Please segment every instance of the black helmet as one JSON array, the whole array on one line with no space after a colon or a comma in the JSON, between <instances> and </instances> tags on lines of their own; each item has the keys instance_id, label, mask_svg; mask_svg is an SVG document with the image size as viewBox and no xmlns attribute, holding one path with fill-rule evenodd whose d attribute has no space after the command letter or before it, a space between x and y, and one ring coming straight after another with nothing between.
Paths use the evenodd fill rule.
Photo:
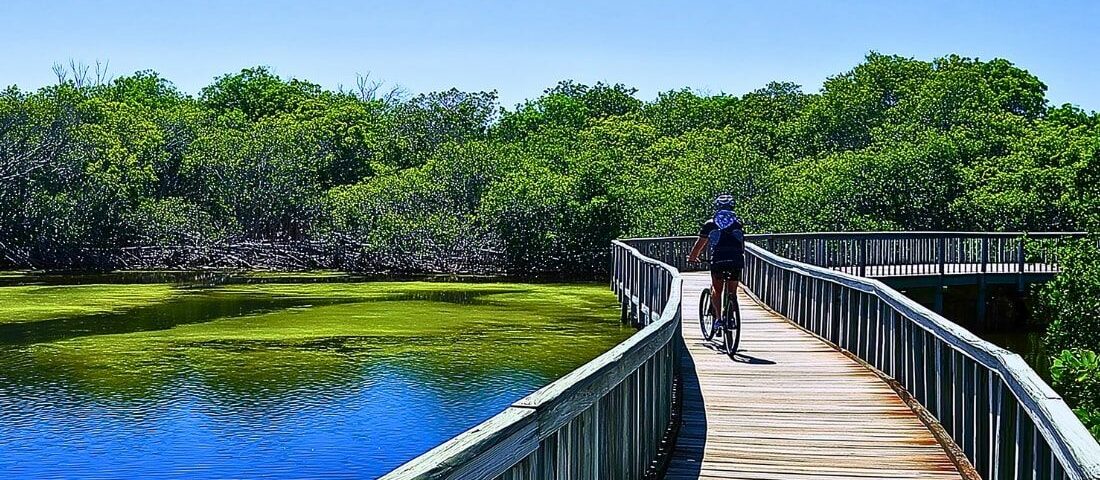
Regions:
<instances>
[{"instance_id":1,"label":"black helmet","mask_svg":"<svg viewBox=\"0 0 1100 480\"><path fill-rule=\"evenodd\" d=\"M734 202L732 195L726 194L721 194L716 197L714 201L714 208L716 211L727 210L733 210L733 206Z\"/></svg>"}]
</instances>

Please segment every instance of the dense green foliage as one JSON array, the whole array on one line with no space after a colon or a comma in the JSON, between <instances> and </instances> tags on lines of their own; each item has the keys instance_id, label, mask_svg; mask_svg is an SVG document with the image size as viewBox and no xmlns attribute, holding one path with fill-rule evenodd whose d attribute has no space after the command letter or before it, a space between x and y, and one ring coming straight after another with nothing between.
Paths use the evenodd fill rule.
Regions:
<instances>
[{"instance_id":1,"label":"dense green foliage","mask_svg":"<svg viewBox=\"0 0 1100 480\"><path fill-rule=\"evenodd\" d=\"M1059 250L1059 261L1062 273L1041 287L1040 294L1042 312L1050 322L1045 341L1051 352L1073 349L1085 349L1100 351L1100 252L1095 239L1075 242Z\"/></svg>"},{"instance_id":2,"label":"dense green foliage","mask_svg":"<svg viewBox=\"0 0 1100 480\"><path fill-rule=\"evenodd\" d=\"M1053 361L1051 372L1054 380L1053 385L1064 397L1069 404L1076 407L1074 411L1090 430L1094 437L1100 439L1100 359L1095 351L1079 349L1063 350Z\"/></svg>"},{"instance_id":3,"label":"dense green foliage","mask_svg":"<svg viewBox=\"0 0 1100 480\"><path fill-rule=\"evenodd\" d=\"M1039 296L1041 313L1051 321L1044 339L1048 351L1057 353L1052 362L1053 386L1075 410L1096 437L1100 440L1100 366L1097 355L1100 350L1100 249L1096 238L1075 242L1060 249L1060 261L1062 272L1051 281L1041 287Z\"/></svg>"},{"instance_id":4,"label":"dense green foliage","mask_svg":"<svg viewBox=\"0 0 1100 480\"><path fill-rule=\"evenodd\" d=\"M0 250L6 267L119 267L249 265L265 262L356 269L391 268L418 270L486 269L590 275L604 269L608 241L621 235L689 234L707 214L713 194L727 190L737 197L741 214L755 231L882 229L1086 229L1088 213L1100 206L1100 118L1070 106L1048 107L1040 80L1005 60L980 61L952 56L930 62L873 53L852 70L827 79L820 93L806 94L796 85L778 82L741 96L674 90L642 102L628 86L563 82L515 108L499 108L494 92L447 91L406 97L376 96L376 89L331 92L307 81L283 79L260 67L220 77L194 97L184 94L153 72L142 72L97 85L70 80L30 93L11 86L0 95Z\"/></svg>"}]
</instances>

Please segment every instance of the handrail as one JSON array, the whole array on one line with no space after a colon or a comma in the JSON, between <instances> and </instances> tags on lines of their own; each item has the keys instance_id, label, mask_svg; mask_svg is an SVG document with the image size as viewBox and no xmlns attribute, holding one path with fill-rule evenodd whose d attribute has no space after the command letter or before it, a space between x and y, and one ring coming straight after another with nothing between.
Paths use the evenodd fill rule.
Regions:
<instances>
[{"instance_id":1,"label":"handrail","mask_svg":"<svg viewBox=\"0 0 1100 480\"><path fill-rule=\"evenodd\" d=\"M390 472L382 479L461 479L638 478L655 475L658 449L670 425L673 406L673 380L677 367L680 332L682 279L676 268L645 256L627 243L616 241L612 244L612 289L624 304L624 317L643 327L622 343L570 373L518 401L495 416Z\"/></svg>"},{"instance_id":2,"label":"handrail","mask_svg":"<svg viewBox=\"0 0 1100 480\"><path fill-rule=\"evenodd\" d=\"M1100 447L1066 404L1026 363L1020 356L981 339L962 327L933 312L877 280L863 278L782 258L751 243L748 247L749 254L786 270L851 288L873 295L906 318L910 319L945 345L965 355L982 366L999 375L1027 413L1072 478L1100 478ZM889 359L874 356L863 359L883 372L892 368L886 363ZM898 380L909 390L903 374ZM867 345L856 345L856 349L870 350Z\"/></svg>"},{"instance_id":3,"label":"handrail","mask_svg":"<svg viewBox=\"0 0 1100 480\"><path fill-rule=\"evenodd\" d=\"M900 384L941 423L983 478L1051 478L1100 479L1100 447L1060 397L1017 355L987 342L878 281L786 258L749 242L746 251L745 283L763 302L801 326L857 356ZM676 264L696 237L677 237L636 242L642 251ZM756 242L768 236L753 236Z\"/></svg>"},{"instance_id":4,"label":"handrail","mask_svg":"<svg viewBox=\"0 0 1100 480\"><path fill-rule=\"evenodd\" d=\"M845 269L860 276L899 276L967 274L1050 274L1058 271L1055 240L1086 237L1086 232L965 232L921 231L917 232L824 232L751 235L752 240L770 251L786 258L817 266Z\"/></svg>"},{"instance_id":5,"label":"handrail","mask_svg":"<svg viewBox=\"0 0 1100 480\"><path fill-rule=\"evenodd\" d=\"M750 236L758 239L771 237L775 238L790 237L833 238L862 237L928 237L951 236L978 237L997 237L1012 238L1024 236L1039 238L1045 237L1054 238L1060 238L1070 236L1087 236L1088 232L1026 232L1022 231L1010 232L982 232L960 231L936 231L864 231L842 232L804 232L770 233L751 234Z\"/></svg>"}]
</instances>

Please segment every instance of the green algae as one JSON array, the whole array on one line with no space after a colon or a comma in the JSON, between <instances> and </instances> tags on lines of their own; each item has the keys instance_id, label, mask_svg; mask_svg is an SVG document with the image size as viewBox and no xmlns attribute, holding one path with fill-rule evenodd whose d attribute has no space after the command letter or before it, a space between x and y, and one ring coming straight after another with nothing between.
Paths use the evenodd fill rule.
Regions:
<instances>
[{"instance_id":1,"label":"green algae","mask_svg":"<svg viewBox=\"0 0 1100 480\"><path fill-rule=\"evenodd\" d=\"M177 294L178 290L168 285L118 285L94 284L90 285L34 286L14 286L0 288L0 324L26 322L118 312L142 306L164 302Z\"/></svg>"},{"instance_id":2,"label":"green algae","mask_svg":"<svg viewBox=\"0 0 1100 480\"><path fill-rule=\"evenodd\" d=\"M351 276L346 272L335 270L312 270L314 271L296 272L270 271L251 271L240 273L243 278L263 279L321 279L346 278Z\"/></svg>"},{"instance_id":3,"label":"green algae","mask_svg":"<svg viewBox=\"0 0 1100 480\"><path fill-rule=\"evenodd\" d=\"M69 386L82 393L111 399L148 401L184 382L196 382L219 398L275 398L298 391L345 388L370 378L372 370L383 364L424 378L424 382L490 376L505 371L538 377L547 383L603 352L633 332L619 324L616 299L601 285L550 285L501 283L366 282L362 283L282 283L235 285L186 289L144 284L136 292L162 292L144 297L144 305L135 300L108 314L88 306L86 291L59 289L49 296L57 311L43 320L79 312L97 312L74 319L82 323L76 332L56 332L75 321L71 317L62 324L47 324L57 340L12 342L0 355L19 355L21 368L9 368L0 378L17 381L50 382ZM94 333L88 323L108 322L112 329ZM148 317L169 311L165 321L149 323ZM235 302L251 308L210 309Z\"/></svg>"}]
</instances>

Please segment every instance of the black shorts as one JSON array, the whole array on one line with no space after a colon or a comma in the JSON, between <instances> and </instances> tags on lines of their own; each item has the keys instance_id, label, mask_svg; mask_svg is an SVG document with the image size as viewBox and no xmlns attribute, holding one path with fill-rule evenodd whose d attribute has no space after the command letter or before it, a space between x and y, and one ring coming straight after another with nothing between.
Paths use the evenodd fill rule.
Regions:
<instances>
[{"instance_id":1,"label":"black shorts","mask_svg":"<svg viewBox=\"0 0 1100 480\"><path fill-rule=\"evenodd\" d=\"M742 278L743 267L736 266L731 263L717 262L719 263L712 263L710 270L712 279L716 280L720 279L736 281L740 282Z\"/></svg>"}]
</instances>

